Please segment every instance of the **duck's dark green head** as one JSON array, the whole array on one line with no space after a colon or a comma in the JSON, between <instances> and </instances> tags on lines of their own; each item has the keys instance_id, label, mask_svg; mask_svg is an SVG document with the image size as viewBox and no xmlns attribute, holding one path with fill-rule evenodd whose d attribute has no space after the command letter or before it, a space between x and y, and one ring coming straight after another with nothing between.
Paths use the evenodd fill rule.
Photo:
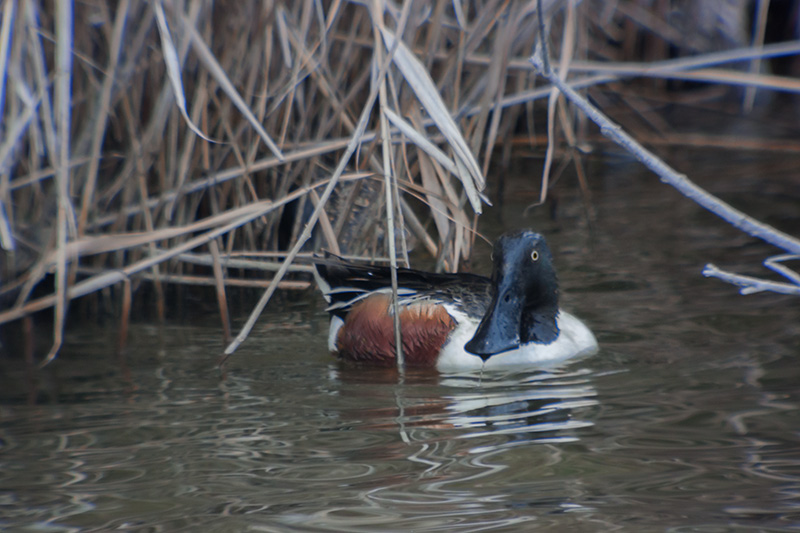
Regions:
<instances>
[{"instance_id":1,"label":"duck's dark green head","mask_svg":"<svg viewBox=\"0 0 800 533\"><path fill-rule=\"evenodd\" d=\"M491 303L474 336L465 346L466 350L486 360L493 355L517 348L531 342L547 344L555 340L559 333L556 322L558 311L558 283L552 260L552 255L543 236L530 230L525 230L502 235L494 244L493 255L494 267L492 277L493 293Z\"/></svg>"}]
</instances>

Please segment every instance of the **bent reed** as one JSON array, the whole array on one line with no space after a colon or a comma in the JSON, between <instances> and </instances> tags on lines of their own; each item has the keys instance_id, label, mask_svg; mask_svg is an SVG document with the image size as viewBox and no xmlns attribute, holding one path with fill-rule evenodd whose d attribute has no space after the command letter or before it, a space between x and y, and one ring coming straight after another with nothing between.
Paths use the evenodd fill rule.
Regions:
<instances>
[{"instance_id":1,"label":"bent reed","mask_svg":"<svg viewBox=\"0 0 800 533\"><path fill-rule=\"evenodd\" d=\"M71 300L113 287L118 291L124 333L138 283L152 283L159 315L166 310L165 283L214 286L227 340L230 336L226 291L232 286L266 288L258 312L277 289L307 288L309 265L294 260L323 248L343 256L408 265L410 249L429 254L439 271L455 271L471 255L490 165L507 165L513 147L528 146L547 156L540 198L546 198L552 161L558 157L575 164L581 188L589 194L580 147L603 140L528 62L538 37L537 2L458 1L414 2L309 0L278 2L128 0L88 3L5 0L0 17L0 325L26 319L43 310L54 310L54 340L45 362L57 355ZM693 2L684 2L685 19L650 9L646 1L550 0L541 2L552 54L561 78L605 107L613 106L617 92L627 90L626 104L647 112L636 90L670 100L664 79L709 84L708 99L733 85L746 87L744 105L751 107L755 89L800 92L796 78L759 74L757 65L766 58L800 52L797 41L767 46L752 40L745 2L728 2L725 13L706 14ZM767 15L757 15L752 27L764 28ZM729 67L734 60L754 68Z\"/></svg>"}]
</instances>

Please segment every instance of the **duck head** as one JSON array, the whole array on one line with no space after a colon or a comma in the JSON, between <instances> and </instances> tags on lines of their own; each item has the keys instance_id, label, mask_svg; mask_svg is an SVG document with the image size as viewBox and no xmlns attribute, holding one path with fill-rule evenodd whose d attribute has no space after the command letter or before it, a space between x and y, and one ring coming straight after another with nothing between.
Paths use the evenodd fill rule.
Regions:
<instances>
[{"instance_id":1,"label":"duck head","mask_svg":"<svg viewBox=\"0 0 800 533\"><path fill-rule=\"evenodd\" d=\"M530 230L524 230L500 236L493 248L492 300L486 314L480 323L473 338L465 346L466 350L480 357L485 361L492 356L533 342L547 344L555 340L559 333L556 321L558 310L558 283L552 260L552 255L543 236Z\"/></svg>"}]
</instances>

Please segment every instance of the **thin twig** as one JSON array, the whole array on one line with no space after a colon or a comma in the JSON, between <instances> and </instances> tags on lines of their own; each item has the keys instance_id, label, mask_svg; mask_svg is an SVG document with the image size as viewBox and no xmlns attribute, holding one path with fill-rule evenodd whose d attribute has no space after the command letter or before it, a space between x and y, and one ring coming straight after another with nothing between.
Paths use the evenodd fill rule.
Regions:
<instances>
[{"instance_id":1,"label":"thin twig","mask_svg":"<svg viewBox=\"0 0 800 533\"><path fill-rule=\"evenodd\" d=\"M703 268L702 274L707 277L713 277L741 287L739 292L744 295L765 291L769 291L777 293L796 295L800 296L800 286L786 283L770 281L748 276L733 273L722 270L710 263Z\"/></svg>"},{"instance_id":2,"label":"thin twig","mask_svg":"<svg viewBox=\"0 0 800 533\"><path fill-rule=\"evenodd\" d=\"M793 270L779 263L786 261L794 261L800 259L800 255L794 254L784 254L782 255L774 256L769 258L764 261L764 265L768 268L792 281L795 285L800 286L800 274Z\"/></svg>"}]
</instances>

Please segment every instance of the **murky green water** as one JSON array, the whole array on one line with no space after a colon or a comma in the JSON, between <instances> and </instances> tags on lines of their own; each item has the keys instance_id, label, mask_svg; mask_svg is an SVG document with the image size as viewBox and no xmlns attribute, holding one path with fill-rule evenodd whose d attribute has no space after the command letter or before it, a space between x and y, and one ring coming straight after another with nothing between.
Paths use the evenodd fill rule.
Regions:
<instances>
[{"instance_id":1,"label":"murky green water","mask_svg":"<svg viewBox=\"0 0 800 533\"><path fill-rule=\"evenodd\" d=\"M126 371L114 357L115 331L93 327L71 332L60 360L41 375L33 391L18 364L3 362L0 390L0 527L12 530L263 531L778 531L800 528L800 300L773 295L739 296L733 287L699 276L706 261L749 274L764 273L758 262L773 251L709 216L633 164L590 164L596 222L587 225L580 197L561 186L557 221L538 211L525 219L522 208L538 194L521 178L507 184L506 202L485 216L485 233L495 235L500 227L532 226L548 235L561 275L565 306L590 323L600 340L600 354L565 366L514 374L452 375L410 372L400 381L393 371L340 368L325 352L325 319L317 296L293 305L289 313L270 311L221 377L214 365L222 346L218 324L212 315L200 325L135 326L131 332ZM773 156L732 158L718 154L685 155L700 182L724 166L732 180L715 186L729 200L797 235L800 228L799 162Z\"/></svg>"}]
</instances>

